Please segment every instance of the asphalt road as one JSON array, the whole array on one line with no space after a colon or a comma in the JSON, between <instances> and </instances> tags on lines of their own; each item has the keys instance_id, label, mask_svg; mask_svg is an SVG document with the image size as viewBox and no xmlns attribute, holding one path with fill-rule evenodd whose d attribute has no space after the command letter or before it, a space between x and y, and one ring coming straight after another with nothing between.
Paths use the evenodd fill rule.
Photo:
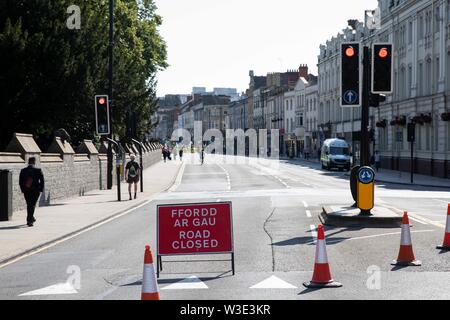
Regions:
<instances>
[{"instance_id":1,"label":"asphalt road","mask_svg":"<svg viewBox=\"0 0 450 320\"><path fill-rule=\"evenodd\" d=\"M326 228L328 256L333 277L344 285L340 289L306 290L301 283L311 280L314 263L316 227L319 222L318 215L323 204L353 204L347 179L342 172L323 172L314 164L266 161L258 163L233 163L232 159L218 163L209 154L203 167L196 161L186 164L176 184L166 193L160 194L155 201L109 223L0 269L0 299L140 299L144 246L149 243L156 250L156 204L232 201L233 216L236 274L232 276L229 255L174 257L164 257L164 269L159 280L162 299L185 299L189 300L222 299L450 299L450 255L435 249L443 240L447 204L450 199L450 192L446 190L407 187L393 184L379 185L376 190L377 202L412 213L412 238L416 257L424 263L421 267L395 268L389 263L397 257L400 241L400 228ZM75 285L67 289L66 280ZM34 290L43 289L47 291L33 294Z\"/></svg>"}]
</instances>

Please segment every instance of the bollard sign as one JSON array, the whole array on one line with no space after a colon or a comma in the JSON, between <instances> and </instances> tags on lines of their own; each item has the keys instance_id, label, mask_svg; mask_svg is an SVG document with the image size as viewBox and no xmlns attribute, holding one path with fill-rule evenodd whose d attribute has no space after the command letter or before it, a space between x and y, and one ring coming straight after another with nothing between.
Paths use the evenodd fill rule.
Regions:
<instances>
[{"instance_id":1,"label":"bollard sign","mask_svg":"<svg viewBox=\"0 0 450 320\"><path fill-rule=\"evenodd\" d=\"M233 253L233 235L232 220L231 203L210 203L178 205L161 205L157 206L158 250L158 256L173 255L214 254Z\"/></svg>"}]
</instances>

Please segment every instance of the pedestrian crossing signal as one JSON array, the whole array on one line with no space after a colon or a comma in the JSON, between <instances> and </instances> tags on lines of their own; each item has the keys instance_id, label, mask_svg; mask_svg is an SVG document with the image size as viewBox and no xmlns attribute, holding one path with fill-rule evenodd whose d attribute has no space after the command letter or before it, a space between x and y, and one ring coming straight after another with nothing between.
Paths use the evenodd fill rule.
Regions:
<instances>
[{"instance_id":1,"label":"pedestrian crossing signal","mask_svg":"<svg viewBox=\"0 0 450 320\"><path fill-rule=\"evenodd\" d=\"M96 131L98 135L110 135L110 123L109 104L109 100L107 95L96 95L95 98L95 111L96 127Z\"/></svg>"}]
</instances>

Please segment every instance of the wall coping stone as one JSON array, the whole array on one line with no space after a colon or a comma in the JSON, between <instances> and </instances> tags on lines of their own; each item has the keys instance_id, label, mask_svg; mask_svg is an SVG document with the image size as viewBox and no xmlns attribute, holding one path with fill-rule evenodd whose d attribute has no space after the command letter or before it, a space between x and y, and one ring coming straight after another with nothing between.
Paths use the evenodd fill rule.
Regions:
<instances>
[{"instance_id":1,"label":"wall coping stone","mask_svg":"<svg viewBox=\"0 0 450 320\"><path fill-rule=\"evenodd\" d=\"M60 154L56 153L42 153L40 157L40 161L41 163L58 162L64 162Z\"/></svg>"},{"instance_id":2,"label":"wall coping stone","mask_svg":"<svg viewBox=\"0 0 450 320\"><path fill-rule=\"evenodd\" d=\"M22 154L23 157L26 153L30 154L39 154L42 152L41 150L36 143L33 137L33 135L29 134L18 133L14 133L13 137L9 143L5 151L8 152L18 152Z\"/></svg>"},{"instance_id":3,"label":"wall coping stone","mask_svg":"<svg viewBox=\"0 0 450 320\"><path fill-rule=\"evenodd\" d=\"M22 157L21 153L12 153L0 152L0 163L13 163L24 164L25 162L25 161Z\"/></svg>"},{"instance_id":4,"label":"wall coping stone","mask_svg":"<svg viewBox=\"0 0 450 320\"><path fill-rule=\"evenodd\" d=\"M72 147L68 142L63 142L61 138L59 137L55 137L52 143L49 148L48 147L47 153L51 153L68 154L75 154L75 152Z\"/></svg>"},{"instance_id":5,"label":"wall coping stone","mask_svg":"<svg viewBox=\"0 0 450 320\"><path fill-rule=\"evenodd\" d=\"M99 154L99 152L92 141L93 140L84 140L77 149L76 151L80 154L97 155Z\"/></svg>"}]
</instances>

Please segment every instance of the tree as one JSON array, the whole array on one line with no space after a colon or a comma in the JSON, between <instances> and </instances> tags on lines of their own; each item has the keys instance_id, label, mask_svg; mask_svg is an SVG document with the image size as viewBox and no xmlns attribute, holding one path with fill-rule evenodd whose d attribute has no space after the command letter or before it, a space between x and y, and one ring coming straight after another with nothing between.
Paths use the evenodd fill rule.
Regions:
<instances>
[{"instance_id":1,"label":"tree","mask_svg":"<svg viewBox=\"0 0 450 320\"><path fill-rule=\"evenodd\" d=\"M14 132L23 132L32 133L42 145L44 151L50 141L55 130L59 128L66 128L75 143L87 138L94 138L95 132L93 102L94 95L108 92L108 0L85 0L80 3L81 15L81 30L69 30L66 25L67 15L66 10L74 2L67 0L3 0L0 4L0 103L2 114L0 118L0 151L4 148ZM141 136L148 130L149 120L156 109L155 74L166 67L167 52L165 43L158 31L163 19L156 14L156 7L152 0L115 0L116 4L115 12L114 89L114 131L121 136L125 134L125 114L130 109L136 112L138 121L138 132Z\"/></svg>"}]
</instances>

